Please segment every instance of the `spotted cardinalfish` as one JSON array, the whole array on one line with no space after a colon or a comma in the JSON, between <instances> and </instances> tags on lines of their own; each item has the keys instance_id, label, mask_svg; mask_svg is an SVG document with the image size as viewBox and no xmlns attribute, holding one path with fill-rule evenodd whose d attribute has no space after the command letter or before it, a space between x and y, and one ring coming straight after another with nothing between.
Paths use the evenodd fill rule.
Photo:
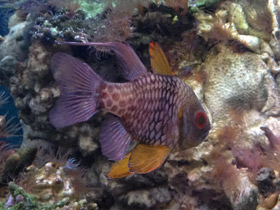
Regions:
<instances>
[{"instance_id":1,"label":"spotted cardinalfish","mask_svg":"<svg viewBox=\"0 0 280 210\"><path fill-rule=\"evenodd\" d=\"M105 48L115 53L122 75L129 82L115 83L105 81L91 69L89 65L72 56L65 53L56 53L51 60L51 70L60 91L60 96L50 113L50 122L56 129L72 125L76 123L89 120L96 112L103 110L113 114L102 122L99 138L102 154L111 160L116 161L107 175L108 178L119 178L134 174L144 174L159 168L164 162L171 150L179 151L199 145L206 137L210 129L210 123L205 111L192 89L180 79L174 75L163 52L157 43L151 42L149 48L153 73L149 72L129 45L115 42L103 43L82 43L66 42L62 44L92 46ZM140 143L129 152L127 150L133 139Z\"/></svg>"}]
</instances>

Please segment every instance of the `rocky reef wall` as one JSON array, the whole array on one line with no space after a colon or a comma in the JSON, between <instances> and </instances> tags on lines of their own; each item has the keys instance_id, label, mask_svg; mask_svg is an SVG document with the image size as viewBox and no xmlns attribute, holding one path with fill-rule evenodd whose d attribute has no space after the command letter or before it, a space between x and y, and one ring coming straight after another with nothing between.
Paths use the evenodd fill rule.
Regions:
<instances>
[{"instance_id":1,"label":"rocky reef wall","mask_svg":"<svg viewBox=\"0 0 280 210\"><path fill-rule=\"evenodd\" d=\"M258 210L279 208L279 191L280 120L279 63L280 56L279 37L279 20L280 6L278 1L188 1L177 1L150 1L121 1L108 1L110 6L99 5L97 15L88 14L81 1L68 1L60 5L54 1L25 1L10 19L10 32L1 42L0 55L0 75L6 75L0 78L0 82L10 88L23 123L25 140L22 147L28 151L10 151L7 147L0 148L5 157L0 155L0 173L3 184L3 208L26 204L26 200L32 198L44 204L34 204L38 210L45 204L48 208L65 209L213 209ZM55 52L66 52L86 62L107 81L120 82L125 81L118 72L115 54L90 47L59 45L60 41L88 42L93 41L115 41L129 43L146 66L151 69L148 51L148 44L153 41L161 46L176 76L185 81L194 91L211 117L211 130L205 142L194 148L181 152L171 153L162 168L144 175L137 174L118 180L109 180L106 176L112 163L101 154L98 138L101 122L108 113L98 113L88 121L61 129L56 129L50 124L48 114L60 94L50 70L50 59ZM10 166L21 166L14 173L14 182L24 189L19 189L11 182L8 189ZM20 162L26 158L31 162L26 165Z\"/></svg>"}]
</instances>

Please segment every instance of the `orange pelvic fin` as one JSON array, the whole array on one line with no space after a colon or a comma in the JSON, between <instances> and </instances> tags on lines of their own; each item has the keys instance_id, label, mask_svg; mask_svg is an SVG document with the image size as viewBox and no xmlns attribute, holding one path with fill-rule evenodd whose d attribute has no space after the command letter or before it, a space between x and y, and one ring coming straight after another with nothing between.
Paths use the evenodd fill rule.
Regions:
<instances>
[{"instance_id":1,"label":"orange pelvic fin","mask_svg":"<svg viewBox=\"0 0 280 210\"><path fill-rule=\"evenodd\" d=\"M166 57L164 53L158 44L154 42L151 42L149 45L150 60L154 73L157 73L163 75L174 75L174 73L171 68Z\"/></svg>"},{"instance_id":2,"label":"orange pelvic fin","mask_svg":"<svg viewBox=\"0 0 280 210\"><path fill-rule=\"evenodd\" d=\"M132 152L129 162L128 166L131 172L134 172L140 174L144 174L152 171L160 167L166 158L170 150L171 149L167 146L161 146L163 145L156 146L150 145L140 144L136 146L136 147Z\"/></svg>"},{"instance_id":3,"label":"orange pelvic fin","mask_svg":"<svg viewBox=\"0 0 280 210\"><path fill-rule=\"evenodd\" d=\"M121 160L113 164L110 171L106 176L111 179L123 178L124 177L134 174L132 171L131 173L128 167L128 163L131 155L131 152L130 152Z\"/></svg>"}]
</instances>

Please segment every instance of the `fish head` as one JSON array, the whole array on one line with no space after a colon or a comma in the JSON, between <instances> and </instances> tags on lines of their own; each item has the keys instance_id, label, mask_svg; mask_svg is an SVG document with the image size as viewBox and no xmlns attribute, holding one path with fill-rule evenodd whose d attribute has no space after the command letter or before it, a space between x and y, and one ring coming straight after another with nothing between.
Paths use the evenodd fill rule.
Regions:
<instances>
[{"instance_id":1,"label":"fish head","mask_svg":"<svg viewBox=\"0 0 280 210\"><path fill-rule=\"evenodd\" d=\"M197 146L198 145L203 141L204 141L208 134L211 128L210 122L205 110L204 109L200 103L198 99L194 100L193 101L193 102L186 104L183 110L182 117L182 129L181 127L182 132L181 135L183 139L181 141L181 145L182 149L185 149Z\"/></svg>"}]
</instances>

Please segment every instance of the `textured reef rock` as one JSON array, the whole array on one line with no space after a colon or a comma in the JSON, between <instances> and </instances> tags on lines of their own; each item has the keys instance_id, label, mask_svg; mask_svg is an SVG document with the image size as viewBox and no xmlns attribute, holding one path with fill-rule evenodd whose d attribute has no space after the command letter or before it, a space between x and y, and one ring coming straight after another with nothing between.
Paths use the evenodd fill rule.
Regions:
<instances>
[{"instance_id":1,"label":"textured reef rock","mask_svg":"<svg viewBox=\"0 0 280 210\"><path fill-rule=\"evenodd\" d=\"M216 46L209 53L202 67L207 75L207 80L204 87L205 89L204 95L207 106L212 114L214 120L216 121L224 117L232 109L256 110L262 113L278 115L280 111L279 90L272 76L269 71L269 68L259 55L249 52L245 52L241 54L233 51L231 48L220 44Z\"/></svg>"},{"instance_id":2,"label":"textured reef rock","mask_svg":"<svg viewBox=\"0 0 280 210\"><path fill-rule=\"evenodd\" d=\"M202 8L192 7L193 14L177 8L175 4L158 5L152 4L148 6L120 3L105 9L103 13L91 19L81 11L75 13L69 9L57 9L47 6L48 11L36 16L27 16L27 20L13 25L1 45L0 52L0 72L11 72L12 77L4 84L9 84L22 120L30 129L25 131L26 143L43 144L48 141L55 145L74 150L81 166L86 167L87 184L91 187L81 185L85 191L80 197L75 194L75 168L66 164L67 160L62 164L44 163L41 167L30 165L19 178L17 183L41 202L51 204L56 199L67 203L56 209L78 208L82 206L88 209L93 209L97 206L103 209L229 209L279 209L279 152L280 121L279 68L278 64L280 56L278 20L279 6L277 2L259 0L255 3L249 1L224 1L212 4L205 1ZM48 114L60 94L50 71L50 58L56 52L66 52L84 60L105 79L111 81L123 81L116 72L115 56L109 53L97 53L93 48L64 46L54 43L62 39L68 41L125 41L131 44L145 64L149 67L148 44L152 40L160 44L177 76L191 86L208 111L211 118L212 129L205 142L195 148L170 154L168 159L160 169L145 175L135 175L118 180L109 180L106 176L112 163L101 155L98 140L99 128L105 113L99 113L86 122L58 130L54 129L48 121ZM10 187L10 194L4 202L16 205L25 199L26 194L18 197L13 192L14 187ZM37 180L32 185L27 180ZM33 27L29 35L30 23Z\"/></svg>"},{"instance_id":3,"label":"textured reef rock","mask_svg":"<svg viewBox=\"0 0 280 210\"><path fill-rule=\"evenodd\" d=\"M18 23L11 27L9 33L1 44L0 53L0 68L1 72L0 73L1 77L0 81L1 85L3 85L8 86L9 82L9 78L14 74L14 70L17 63L17 62L25 60L28 56L28 50L30 43L29 39L30 37L27 32L30 30L31 24L30 20L25 20ZM11 17L16 16L15 14Z\"/></svg>"}]
</instances>

